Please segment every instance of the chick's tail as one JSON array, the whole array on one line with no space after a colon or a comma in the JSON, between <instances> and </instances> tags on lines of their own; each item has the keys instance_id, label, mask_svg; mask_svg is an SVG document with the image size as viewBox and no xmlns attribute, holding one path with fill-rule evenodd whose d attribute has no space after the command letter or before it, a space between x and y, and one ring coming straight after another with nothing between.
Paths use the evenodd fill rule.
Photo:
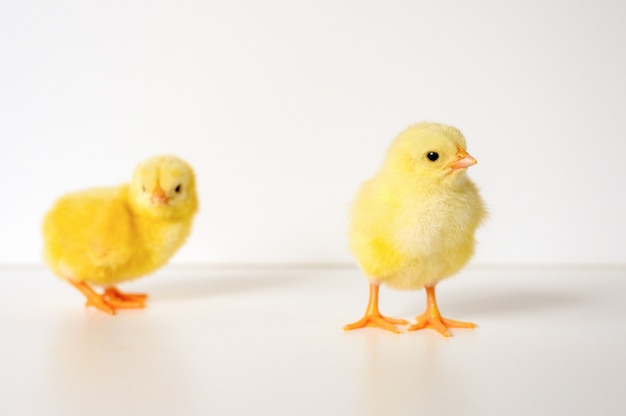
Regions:
<instances>
[{"instance_id":1,"label":"chick's tail","mask_svg":"<svg viewBox=\"0 0 626 416\"><path fill-rule=\"evenodd\" d=\"M369 289L370 289L368 304L364 316L359 321L349 324L344 327L344 330L350 330L362 328L368 326L377 327L396 333L400 333L400 332L395 325L405 325L409 323L406 320L387 317L380 314L378 307L378 301L379 283L370 283Z\"/></svg>"}]
</instances>

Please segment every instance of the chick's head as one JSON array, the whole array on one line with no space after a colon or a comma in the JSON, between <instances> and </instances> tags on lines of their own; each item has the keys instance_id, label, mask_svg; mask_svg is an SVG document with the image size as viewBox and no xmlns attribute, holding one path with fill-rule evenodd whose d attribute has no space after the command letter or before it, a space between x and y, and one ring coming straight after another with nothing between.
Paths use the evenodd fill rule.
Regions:
<instances>
[{"instance_id":1,"label":"chick's head","mask_svg":"<svg viewBox=\"0 0 626 416\"><path fill-rule=\"evenodd\" d=\"M135 169L130 187L130 200L134 207L142 213L165 219L176 219L185 218L195 214L198 208L198 202L196 192L195 176L191 167L184 161L178 157L167 155L162 155L150 158L140 163Z\"/></svg>"},{"instance_id":2,"label":"chick's head","mask_svg":"<svg viewBox=\"0 0 626 416\"><path fill-rule=\"evenodd\" d=\"M453 127L437 123L424 123L412 125L400 134L391 145L387 154L383 168L384 171L398 177L412 181L439 183L454 181L464 174L467 167L474 165L478 162L466 151L466 143L465 139L459 130Z\"/></svg>"}]
</instances>

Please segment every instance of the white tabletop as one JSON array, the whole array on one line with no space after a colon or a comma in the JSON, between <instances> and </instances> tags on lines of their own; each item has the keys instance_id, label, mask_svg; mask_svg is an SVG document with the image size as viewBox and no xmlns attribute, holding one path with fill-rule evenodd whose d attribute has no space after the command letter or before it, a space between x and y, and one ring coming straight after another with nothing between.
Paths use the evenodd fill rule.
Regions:
<instances>
[{"instance_id":1,"label":"white tabletop","mask_svg":"<svg viewBox=\"0 0 626 416\"><path fill-rule=\"evenodd\" d=\"M357 269L265 269L224 270L169 267L149 278L120 286L122 290L147 292L151 296L147 310L123 311L113 317L84 308L81 294L43 269L0 271L0 414L5 415L294 415L626 415L626 270L534 270L470 269L438 286L437 296L443 316L479 323L477 330L454 330L449 340L429 330L397 335L373 328L344 332L342 326L361 317L367 301L367 284ZM387 315L412 319L424 309L424 292L397 292L383 287L381 291L381 311Z\"/></svg>"}]
</instances>

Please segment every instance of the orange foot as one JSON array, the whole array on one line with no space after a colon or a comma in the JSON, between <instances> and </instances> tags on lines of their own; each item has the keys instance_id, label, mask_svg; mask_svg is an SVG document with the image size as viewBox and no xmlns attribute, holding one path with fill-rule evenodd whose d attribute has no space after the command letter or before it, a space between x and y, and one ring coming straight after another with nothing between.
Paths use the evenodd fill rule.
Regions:
<instances>
[{"instance_id":1,"label":"orange foot","mask_svg":"<svg viewBox=\"0 0 626 416\"><path fill-rule=\"evenodd\" d=\"M106 303L117 309L129 309L144 308L147 297L147 294L129 293L123 293L116 288L113 286L106 288L102 296Z\"/></svg>"},{"instance_id":2,"label":"orange foot","mask_svg":"<svg viewBox=\"0 0 626 416\"><path fill-rule=\"evenodd\" d=\"M363 318L358 321L348 325L344 326L344 330L350 330L362 328L370 326L371 327L376 327L390 331L396 333L401 333L394 325L405 325L409 323L408 321L401 319L397 319L384 316L380 314L370 314L366 313Z\"/></svg>"},{"instance_id":3,"label":"orange foot","mask_svg":"<svg viewBox=\"0 0 626 416\"><path fill-rule=\"evenodd\" d=\"M443 318L440 313L436 304L436 300L434 291L434 287L426 287L427 299L427 308L425 312L417 317L417 323L409 327L407 331L414 331L427 328L433 329L445 337L451 337L448 328L474 328L478 326L470 322L464 322Z\"/></svg>"},{"instance_id":4,"label":"orange foot","mask_svg":"<svg viewBox=\"0 0 626 416\"><path fill-rule=\"evenodd\" d=\"M478 325L470 322L464 322L447 319L440 316L435 316L428 312L426 312L417 317L417 323L409 327L407 331L413 331L428 328L433 329L445 337L450 337L450 334L447 328L474 328Z\"/></svg>"},{"instance_id":5,"label":"orange foot","mask_svg":"<svg viewBox=\"0 0 626 416\"><path fill-rule=\"evenodd\" d=\"M116 288L111 286L106 289L102 295L97 294L90 286L83 282L79 282L68 280L71 284L84 294L87 299L86 306L92 306L108 314L113 315L117 309L133 309L144 308L147 296L143 294L125 294L121 292Z\"/></svg>"},{"instance_id":6,"label":"orange foot","mask_svg":"<svg viewBox=\"0 0 626 416\"><path fill-rule=\"evenodd\" d=\"M381 314L378 309L378 293L379 285L372 283L370 286L370 295L367 308L364 316L358 321L344 326L344 330L350 330L362 328L369 326L376 327L396 333L401 333L394 325L405 325L409 323L405 320L386 317Z\"/></svg>"}]
</instances>

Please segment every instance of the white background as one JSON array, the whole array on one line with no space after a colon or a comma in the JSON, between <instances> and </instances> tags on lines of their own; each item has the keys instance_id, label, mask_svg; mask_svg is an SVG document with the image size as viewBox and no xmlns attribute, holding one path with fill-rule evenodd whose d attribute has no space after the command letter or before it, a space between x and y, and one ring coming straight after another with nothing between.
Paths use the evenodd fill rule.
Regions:
<instances>
[{"instance_id":1,"label":"white background","mask_svg":"<svg viewBox=\"0 0 626 416\"><path fill-rule=\"evenodd\" d=\"M169 151L190 160L198 172L202 207L191 239L174 261L189 263L353 262L346 246L347 212L358 184L375 172L391 139L406 126L420 120L440 121L459 127L467 137L469 150L480 162L470 173L481 188L491 210L491 220L480 233L477 264L559 263L623 263L626 202L623 189L626 172L626 53L626 3L618 1L434 2L402 1L294 1L247 2L122 0L112 1L3 2L0 8L0 81L2 204L0 223L0 264L40 262L40 219L56 197L73 189L126 182L139 159Z\"/></svg>"}]
</instances>

